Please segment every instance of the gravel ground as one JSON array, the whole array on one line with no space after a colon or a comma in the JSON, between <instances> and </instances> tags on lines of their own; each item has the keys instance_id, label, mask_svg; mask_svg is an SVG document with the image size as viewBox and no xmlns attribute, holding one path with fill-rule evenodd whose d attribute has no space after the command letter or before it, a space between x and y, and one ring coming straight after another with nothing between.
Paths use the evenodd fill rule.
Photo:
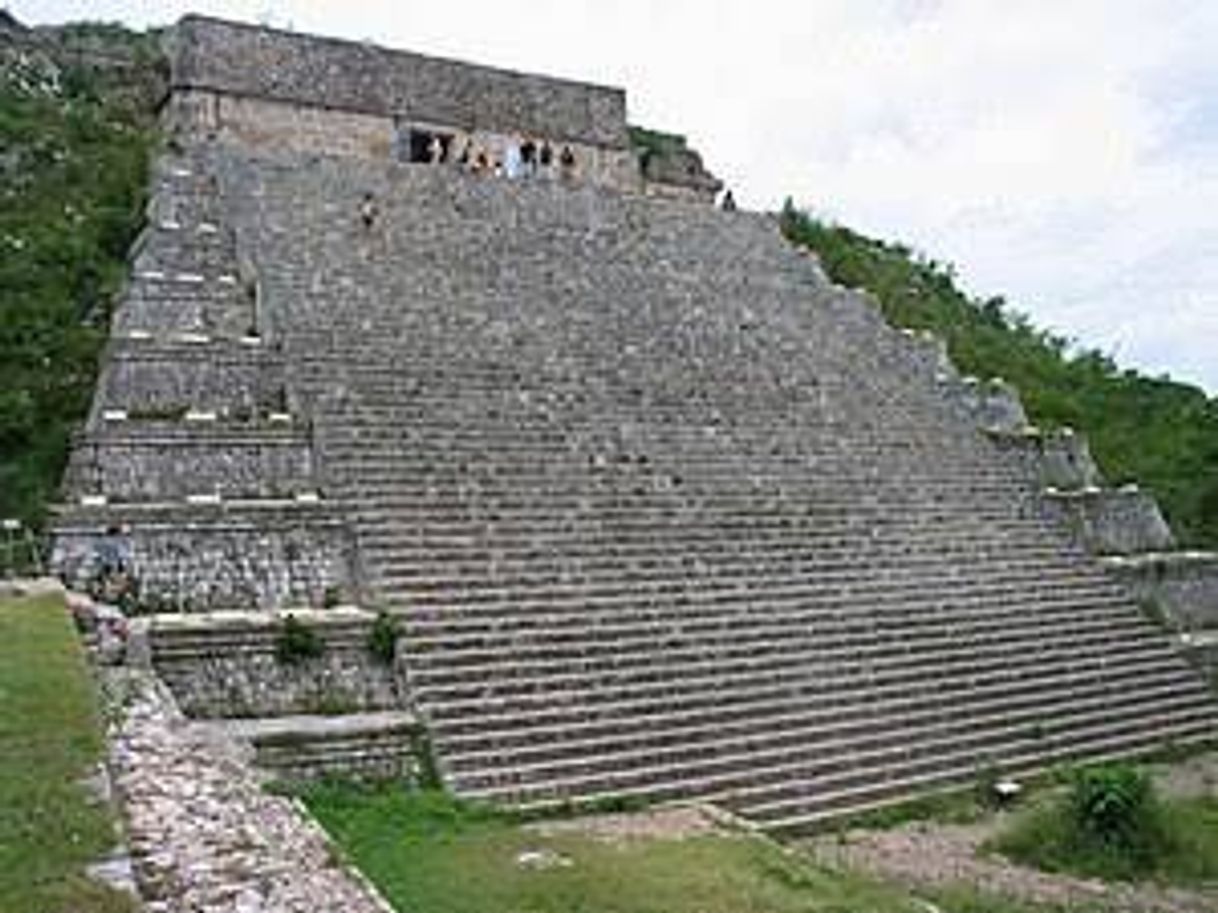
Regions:
<instances>
[{"instance_id":1,"label":"gravel ground","mask_svg":"<svg viewBox=\"0 0 1218 913\"><path fill-rule=\"evenodd\" d=\"M1218 890L1197 891L1146 884L1130 885L1108 883L1071 876L1050 874L1014 864L999 856L978 856L978 847L1007 823L1008 815L999 814L978 824L956 825L920 822L880 831L854 830L841 835L824 835L798 844L822 864L844 867L905 884L910 887L964 885L1026 901L1055 904L1086 904L1124 913L1218 913ZM1208 753L1174 765L1155 765L1154 776L1163 791L1174 796L1218 796L1218 753Z\"/></svg>"}]
</instances>

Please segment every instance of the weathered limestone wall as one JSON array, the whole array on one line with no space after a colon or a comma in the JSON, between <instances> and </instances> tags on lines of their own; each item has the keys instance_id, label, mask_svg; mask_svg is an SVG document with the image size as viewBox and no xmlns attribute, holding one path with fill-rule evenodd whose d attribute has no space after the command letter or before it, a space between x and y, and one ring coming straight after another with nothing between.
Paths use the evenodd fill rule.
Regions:
<instances>
[{"instance_id":1,"label":"weathered limestone wall","mask_svg":"<svg viewBox=\"0 0 1218 913\"><path fill-rule=\"evenodd\" d=\"M1127 586L1137 598L1155 601L1173 627L1187 631L1218 630L1218 554L1188 551L1108 558L1104 563L1109 572Z\"/></svg>"},{"instance_id":2,"label":"weathered limestone wall","mask_svg":"<svg viewBox=\"0 0 1218 913\"><path fill-rule=\"evenodd\" d=\"M1007 432L991 432L990 437L1000 449L1024 465L1030 479L1041 488L1070 491L1078 491L1098 486L1104 481L1091 455L1086 437L1067 428L1045 433L1032 427L1023 431Z\"/></svg>"},{"instance_id":3,"label":"weathered limestone wall","mask_svg":"<svg viewBox=\"0 0 1218 913\"><path fill-rule=\"evenodd\" d=\"M103 494L114 500L179 500L194 494L219 494L226 498L284 498L313 488L315 471L311 442L304 430L213 428L195 421L182 424L157 423L152 427L137 427L124 423L89 434L75 444L63 486L69 494Z\"/></svg>"},{"instance_id":4,"label":"weathered limestone wall","mask_svg":"<svg viewBox=\"0 0 1218 913\"><path fill-rule=\"evenodd\" d=\"M137 620L145 628L152 664L173 693L183 711L193 717L262 717L295 714L335 714L399 708L403 703L394 667L373 655L368 644L375 620L375 614L347 607L286 612L220 612L183 615L159 615ZM315 633L324 647L321 656L287 663L276 657L276 647L288 613Z\"/></svg>"},{"instance_id":5,"label":"weathered limestone wall","mask_svg":"<svg viewBox=\"0 0 1218 913\"><path fill-rule=\"evenodd\" d=\"M1065 489L1087 488L1101 484L1101 475L1091 455L1086 437L1067 428L1044 435L1040 439L1041 470L1043 482L1047 486Z\"/></svg>"},{"instance_id":6,"label":"weathered limestone wall","mask_svg":"<svg viewBox=\"0 0 1218 913\"><path fill-rule=\"evenodd\" d=\"M618 89L475 65L358 43L292 33L189 15L180 21L174 35L172 90L211 90L233 96L266 99L340 111L448 125L466 130L519 131L561 142L620 148L627 147L624 91Z\"/></svg>"},{"instance_id":7,"label":"weathered limestone wall","mask_svg":"<svg viewBox=\"0 0 1218 913\"><path fill-rule=\"evenodd\" d=\"M1114 490L1090 488L1079 491L1047 492L1044 500L1047 510L1069 529L1077 540L1095 554L1127 555L1171 549L1174 545L1174 538L1152 495L1133 486Z\"/></svg>"},{"instance_id":8,"label":"weathered limestone wall","mask_svg":"<svg viewBox=\"0 0 1218 913\"><path fill-rule=\"evenodd\" d=\"M400 160L398 129L406 126L400 118L380 114L340 110L274 99L235 96L211 89L181 89L175 92L165 112L167 128L190 139L213 138L255 151L308 153L385 161ZM576 162L568 178L608 186L627 192L641 192L643 183L634 153L630 149L575 141L553 141L555 156L561 148L570 148ZM517 130L463 129L447 122L410 124L437 130L453 136L452 149L483 150L491 161L502 161L509 142L519 142ZM698 189L673 186L672 193L691 200L702 200L704 195ZM557 180L562 175L557 163L541 176ZM657 193L666 190L667 184L649 184Z\"/></svg>"},{"instance_id":9,"label":"weathered limestone wall","mask_svg":"<svg viewBox=\"0 0 1218 913\"><path fill-rule=\"evenodd\" d=\"M394 135L394 118L385 114L344 110L294 102L233 95L212 89L181 88L174 91L165 113L166 125L179 136L220 138L267 150L280 149L385 160L391 157Z\"/></svg>"},{"instance_id":10,"label":"weathered limestone wall","mask_svg":"<svg viewBox=\"0 0 1218 913\"><path fill-rule=\"evenodd\" d=\"M984 382L972 377L952 377L941 388L951 403L963 414L970 417L979 428L999 432L1018 432L1029 424L1017 390L1011 384L997 378Z\"/></svg>"},{"instance_id":11,"label":"weathered limestone wall","mask_svg":"<svg viewBox=\"0 0 1218 913\"><path fill-rule=\"evenodd\" d=\"M328 591L355 592L354 542L346 521L323 503L260 502L186 506L169 510L159 506L153 514L138 506L111 505L97 508L73 508L58 517L51 564L70 586L86 591L107 568L119 565L138 569L138 604L147 610L205 611L224 608L262 608L297 605L321 605Z\"/></svg>"}]
</instances>

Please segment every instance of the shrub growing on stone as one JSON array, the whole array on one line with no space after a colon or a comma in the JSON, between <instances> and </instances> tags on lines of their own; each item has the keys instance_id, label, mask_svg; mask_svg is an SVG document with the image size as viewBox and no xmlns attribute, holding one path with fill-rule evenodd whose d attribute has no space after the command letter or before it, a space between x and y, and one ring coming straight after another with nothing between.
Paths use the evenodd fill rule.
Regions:
<instances>
[{"instance_id":1,"label":"shrub growing on stone","mask_svg":"<svg viewBox=\"0 0 1218 913\"><path fill-rule=\"evenodd\" d=\"M277 660L281 663L289 665L320 657L324 652L324 644L316 631L289 613L285 618L276 640L275 653Z\"/></svg>"},{"instance_id":2,"label":"shrub growing on stone","mask_svg":"<svg viewBox=\"0 0 1218 913\"><path fill-rule=\"evenodd\" d=\"M370 631L368 639L368 648L374 658L385 665L392 665L396 655L396 643L400 633L400 626L396 618L381 610L377 616Z\"/></svg>"}]
</instances>

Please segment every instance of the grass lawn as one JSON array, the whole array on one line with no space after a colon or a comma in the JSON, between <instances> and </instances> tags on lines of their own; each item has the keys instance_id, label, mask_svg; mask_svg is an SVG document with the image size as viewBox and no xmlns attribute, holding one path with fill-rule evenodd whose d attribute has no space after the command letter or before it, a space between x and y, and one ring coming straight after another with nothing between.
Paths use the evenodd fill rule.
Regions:
<instances>
[{"instance_id":1,"label":"grass lawn","mask_svg":"<svg viewBox=\"0 0 1218 913\"><path fill-rule=\"evenodd\" d=\"M923 913L928 909L901 889L886 887L861 877L818 867L768 844L740 835L704 835L673 839L632 839L610 842L572 833L542 835L493 810L459 803L440 793L411 793L396 787L365 788L328 783L311 789L302 798L354 864L364 871L398 910L434 913L794 913ZM945 913L1048 913L1044 909L1004 903L963 890L929 895ZM569 862L538 868L520 865L519 854L533 852Z\"/></svg>"},{"instance_id":2,"label":"grass lawn","mask_svg":"<svg viewBox=\"0 0 1218 913\"><path fill-rule=\"evenodd\" d=\"M125 913L133 908L126 897L86 878L83 867L104 854L114 843L109 809L92 804L79 782L103 751L93 689L80 645L59 596L28 599L0 601L0 911L18 913Z\"/></svg>"}]
</instances>

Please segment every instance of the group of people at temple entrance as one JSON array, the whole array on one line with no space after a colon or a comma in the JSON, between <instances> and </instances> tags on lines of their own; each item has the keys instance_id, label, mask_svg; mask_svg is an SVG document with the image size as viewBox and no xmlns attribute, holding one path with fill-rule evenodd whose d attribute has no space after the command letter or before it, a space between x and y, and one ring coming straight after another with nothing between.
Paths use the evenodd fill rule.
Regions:
<instances>
[{"instance_id":1,"label":"group of people at temple entrance","mask_svg":"<svg viewBox=\"0 0 1218 913\"><path fill-rule=\"evenodd\" d=\"M557 176L563 179L576 178L577 160L574 150L567 144L556 150L548 141L538 141L524 137L511 137L494 149L478 144L471 138L460 139L456 135L411 129L406 159L411 162L451 165L474 174L496 175L514 179Z\"/></svg>"}]
</instances>

